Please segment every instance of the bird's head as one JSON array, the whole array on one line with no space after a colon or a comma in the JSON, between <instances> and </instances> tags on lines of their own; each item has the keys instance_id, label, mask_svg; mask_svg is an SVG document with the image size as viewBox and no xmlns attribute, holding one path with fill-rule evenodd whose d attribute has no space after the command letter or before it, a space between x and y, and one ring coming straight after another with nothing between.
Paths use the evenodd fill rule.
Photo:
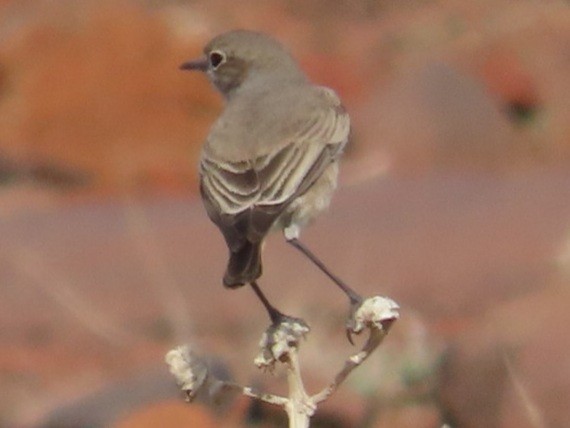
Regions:
<instances>
[{"instance_id":1,"label":"bird's head","mask_svg":"<svg viewBox=\"0 0 570 428\"><path fill-rule=\"evenodd\" d=\"M204 48L204 57L183 63L180 68L184 70L196 70L205 72L210 80L227 99L238 89L247 82L252 82L276 79L304 79L304 76L293 59L280 43L268 36L258 32L243 30L235 30L220 35L211 40Z\"/></svg>"}]
</instances>

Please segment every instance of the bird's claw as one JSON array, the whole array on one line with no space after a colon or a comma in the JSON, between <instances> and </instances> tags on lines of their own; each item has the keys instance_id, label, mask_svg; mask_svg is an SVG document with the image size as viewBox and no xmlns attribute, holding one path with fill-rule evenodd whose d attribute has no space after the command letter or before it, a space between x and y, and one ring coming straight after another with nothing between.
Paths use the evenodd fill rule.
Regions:
<instances>
[{"instance_id":1,"label":"bird's claw","mask_svg":"<svg viewBox=\"0 0 570 428\"><path fill-rule=\"evenodd\" d=\"M346 334L346 336L350 344L354 346L355 345L352 336L353 332L352 332L351 328L347 326L345 330Z\"/></svg>"},{"instance_id":2,"label":"bird's claw","mask_svg":"<svg viewBox=\"0 0 570 428\"><path fill-rule=\"evenodd\" d=\"M351 300L350 312L348 320L346 324L346 334L349 342L354 346L353 334L359 335L364 329L384 329L389 327L393 321L399 318L399 307L396 302L388 298L377 296L371 298L356 300Z\"/></svg>"},{"instance_id":3,"label":"bird's claw","mask_svg":"<svg viewBox=\"0 0 570 428\"><path fill-rule=\"evenodd\" d=\"M350 344L354 346L353 334L358 334L361 332L356 330L357 322L355 316L363 301L362 297L358 295L353 295L349 297L350 301L350 305L349 314L346 324L345 329L346 336Z\"/></svg>"}]
</instances>

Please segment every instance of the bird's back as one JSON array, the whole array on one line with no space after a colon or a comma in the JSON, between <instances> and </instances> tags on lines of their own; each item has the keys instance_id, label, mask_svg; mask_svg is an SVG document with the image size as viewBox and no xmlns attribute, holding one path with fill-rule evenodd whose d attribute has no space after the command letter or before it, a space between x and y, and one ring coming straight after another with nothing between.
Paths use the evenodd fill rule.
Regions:
<instances>
[{"instance_id":1,"label":"bird's back","mask_svg":"<svg viewBox=\"0 0 570 428\"><path fill-rule=\"evenodd\" d=\"M340 100L332 90L324 87L312 85L305 82L284 82L272 85L261 84L247 89L227 103L222 114L214 124L203 148L204 153L211 157L234 162L251 160L276 150L292 142L303 130L308 128L327 114L333 115L341 106ZM329 141L315 139L308 143L327 145Z\"/></svg>"}]
</instances>

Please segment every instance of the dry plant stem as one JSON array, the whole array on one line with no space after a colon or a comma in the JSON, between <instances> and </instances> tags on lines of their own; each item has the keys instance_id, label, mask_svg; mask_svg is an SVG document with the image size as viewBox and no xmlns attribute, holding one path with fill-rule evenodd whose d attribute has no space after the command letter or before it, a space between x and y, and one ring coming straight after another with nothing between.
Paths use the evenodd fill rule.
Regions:
<instances>
[{"instance_id":1,"label":"dry plant stem","mask_svg":"<svg viewBox=\"0 0 570 428\"><path fill-rule=\"evenodd\" d=\"M224 386L226 390L232 390L240 393L248 397L265 403L282 407L286 406L288 399L277 395L266 393L261 393L256 391L250 387L245 387L233 382L225 381Z\"/></svg>"},{"instance_id":2,"label":"dry plant stem","mask_svg":"<svg viewBox=\"0 0 570 428\"><path fill-rule=\"evenodd\" d=\"M352 311L348 326L349 332L357 334L368 331L368 337L361 349L347 358L342 368L328 386L313 396L307 394L302 380L298 353L301 339L305 337L309 331L308 325L301 319L283 315L266 330L260 341L260 352L254 362L260 369L273 372L278 363L285 365L289 390L288 397L283 397L271 394L259 393L251 388L213 378L210 374L207 365L187 347L176 348L167 354L166 359L172 373L189 399L193 398L199 389L208 389L211 395L215 391L230 390L237 391L247 396L264 402L282 407L288 414L290 428L307 428L318 404L331 396L346 379L354 369L360 366L378 347L386 336L394 321L399 318L399 307L392 299L376 296L366 299Z\"/></svg>"},{"instance_id":3,"label":"dry plant stem","mask_svg":"<svg viewBox=\"0 0 570 428\"><path fill-rule=\"evenodd\" d=\"M226 383L225 387L240 392L246 396L269 404L278 406L283 408L288 415L289 423L289 428L304 428L309 427L310 417L314 414L316 407L314 400L307 394L303 384L300 370L300 366L297 351L293 350L285 363L287 366L287 379L289 387L289 397L283 397L276 395L256 392L251 387L243 387L234 383Z\"/></svg>"},{"instance_id":4,"label":"dry plant stem","mask_svg":"<svg viewBox=\"0 0 570 428\"><path fill-rule=\"evenodd\" d=\"M310 418L316 410L317 404L324 401L330 397L346 379L354 369L361 365L378 347L386 336L393 320L385 322L382 329L374 328L370 328L370 335L360 351L352 355L346 360L343 368L336 375L334 381L321 391L313 396L309 396L304 387L301 376L298 355L298 348L292 349L289 353L289 360L286 362L287 366L287 378L289 386L289 397L287 400L280 397L285 403L284 407L288 415L290 428L302 428L309 427Z\"/></svg>"},{"instance_id":5,"label":"dry plant stem","mask_svg":"<svg viewBox=\"0 0 570 428\"><path fill-rule=\"evenodd\" d=\"M350 356L345 362L344 366L341 371L337 373L333 382L317 394L313 395L312 399L316 405L317 404L325 400L332 395L345 380L353 370L362 364L376 349L381 343L386 336L393 320L390 320L381 330L376 328L370 329L370 334L362 349L358 352Z\"/></svg>"},{"instance_id":6,"label":"dry plant stem","mask_svg":"<svg viewBox=\"0 0 570 428\"><path fill-rule=\"evenodd\" d=\"M316 405L313 399L307 394L302 381L298 356L297 348L289 352L287 364L287 378L289 389L289 396L284 407L288 415L289 423L289 428L304 428L309 427L310 418L314 413L316 409Z\"/></svg>"},{"instance_id":7,"label":"dry plant stem","mask_svg":"<svg viewBox=\"0 0 570 428\"><path fill-rule=\"evenodd\" d=\"M352 355L346 360L343 368L336 375L333 382L321 391L313 396L309 396L306 391L303 384L300 369L298 354L298 348L294 348L289 352L288 359L285 363L287 366L287 377L289 388L289 395L288 399L273 396L272 399L279 398L278 402L274 401L271 404L277 404L284 403L284 407L289 417L289 426L292 428L300 428L309 427L310 418L316 410L317 404L324 401L333 394L346 379L354 369L361 365L377 348L381 343L386 335L393 320L386 322L382 329L371 328L369 337L360 351Z\"/></svg>"}]
</instances>

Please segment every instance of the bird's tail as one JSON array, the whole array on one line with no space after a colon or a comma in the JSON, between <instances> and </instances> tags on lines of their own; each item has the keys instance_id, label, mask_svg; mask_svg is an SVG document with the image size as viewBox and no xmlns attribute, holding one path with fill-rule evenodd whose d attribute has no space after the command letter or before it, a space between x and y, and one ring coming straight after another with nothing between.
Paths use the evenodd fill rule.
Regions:
<instances>
[{"instance_id":1,"label":"bird's tail","mask_svg":"<svg viewBox=\"0 0 570 428\"><path fill-rule=\"evenodd\" d=\"M246 241L246 243L236 251L230 251L229 261L226 272L224 276L223 282L226 287L235 288L254 281L261 276L262 271L261 258L261 243L253 243Z\"/></svg>"}]
</instances>

